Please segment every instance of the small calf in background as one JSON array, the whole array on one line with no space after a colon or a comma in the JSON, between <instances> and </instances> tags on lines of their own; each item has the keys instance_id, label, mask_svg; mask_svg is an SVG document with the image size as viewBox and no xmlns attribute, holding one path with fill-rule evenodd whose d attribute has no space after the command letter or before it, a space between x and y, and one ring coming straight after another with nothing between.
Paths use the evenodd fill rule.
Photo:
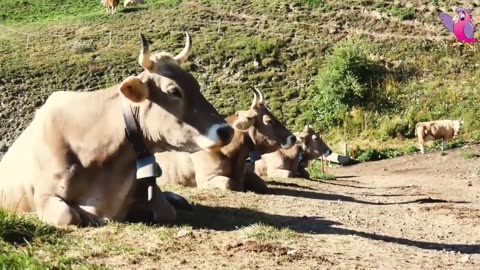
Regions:
<instances>
[{"instance_id":1,"label":"small calf in background","mask_svg":"<svg viewBox=\"0 0 480 270\"><path fill-rule=\"evenodd\" d=\"M420 150L422 154L425 154L424 144L428 141L433 141L437 140L442 139L442 151L444 151L446 147L446 141L450 140L455 137L460 133L461 126L464 124L464 120L438 120L436 121L420 122L416 124L415 134L417 135L419 142Z\"/></svg>"}]
</instances>

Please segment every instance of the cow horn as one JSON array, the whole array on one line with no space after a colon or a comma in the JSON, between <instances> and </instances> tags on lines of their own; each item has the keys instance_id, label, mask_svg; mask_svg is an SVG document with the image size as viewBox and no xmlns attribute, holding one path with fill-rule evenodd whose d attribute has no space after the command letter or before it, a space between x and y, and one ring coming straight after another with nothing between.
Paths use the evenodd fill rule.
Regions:
<instances>
[{"instance_id":1,"label":"cow horn","mask_svg":"<svg viewBox=\"0 0 480 270\"><path fill-rule=\"evenodd\" d=\"M264 102L264 97L262 92L255 87L254 88L256 92L257 92L259 97L258 104L263 104Z\"/></svg>"},{"instance_id":2,"label":"cow horn","mask_svg":"<svg viewBox=\"0 0 480 270\"><path fill-rule=\"evenodd\" d=\"M141 48L139 58L138 60L140 65L144 68L148 70L151 70L153 65L152 61L150 59L149 44L147 40L143 34L141 32L140 34L141 44Z\"/></svg>"},{"instance_id":3,"label":"cow horn","mask_svg":"<svg viewBox=\"0 0 480 270\"><path fill-rule=\"evenodd\" d=\"M257 93L255 88L254 87L250 87L252 90L254 94L253 101L252 99L251 109L253 109L258 103L258 93Z\"/></svg>"},{"instance_id":4,"label":"cow horn","mask_svg":"<svg viewBox=\"0 0 480 270\"><path fill-rule=\"evenodd\" d=\"M184 48L179 54L174 57L175 60L180 64L186 61L191 51L191 38L187 31L186 33L185 31L186 39L186 43Z\"/></svg>"}]
</instances>

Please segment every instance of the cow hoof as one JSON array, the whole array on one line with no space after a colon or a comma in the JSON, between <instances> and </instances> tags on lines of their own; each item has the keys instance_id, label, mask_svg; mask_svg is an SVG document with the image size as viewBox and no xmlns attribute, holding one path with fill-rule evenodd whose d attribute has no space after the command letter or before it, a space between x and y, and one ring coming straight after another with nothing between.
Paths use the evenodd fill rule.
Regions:
<instances>
[{"instance_id":1,"label":"cow hoof","mask_svg":"<svg viewBox=\"0 0 480 270\"><path fill-rule=\"evenodd\" d=\"M181 196L177 194L172 192L164 191L164 195L167 200L175 209L180 210L192 211L193 209L192 205L184 198Z\"/></svg>"}]
</instances>

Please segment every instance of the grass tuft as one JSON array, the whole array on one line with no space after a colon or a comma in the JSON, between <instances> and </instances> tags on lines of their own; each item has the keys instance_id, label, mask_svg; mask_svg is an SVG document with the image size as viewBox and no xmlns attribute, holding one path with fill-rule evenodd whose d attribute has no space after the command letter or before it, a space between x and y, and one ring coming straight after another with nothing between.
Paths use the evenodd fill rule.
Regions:
<instances>
[{"instance_id":1,"label":"grass tuft","mask_svg":"<svg viewBox=\"0 0 480 270\"><path fill-rule=\"evenodd\" d=\"M17 215L5 210L0 209L0 239L8 243L17 245L18 244L26 244L31 242L34 240L38 240L44 242L51 242L57 240L64 235L63 231L40 221L36 218Z\"/></svg>"},{"instance_id":2,"label":"grass tuft","mask_svg":"<svg viewBox=\"0 0 480 270\"><path fill-rule=\"evenodd\" d=\"M270 242L283 241L290 240L298 235L293 231L288 228L279 229L272 226L261 223L257 223L249 226L244 227L239 230L239 234L242 239L249 240L254 240L260 242Z\"/></svg>"}]
</instances>

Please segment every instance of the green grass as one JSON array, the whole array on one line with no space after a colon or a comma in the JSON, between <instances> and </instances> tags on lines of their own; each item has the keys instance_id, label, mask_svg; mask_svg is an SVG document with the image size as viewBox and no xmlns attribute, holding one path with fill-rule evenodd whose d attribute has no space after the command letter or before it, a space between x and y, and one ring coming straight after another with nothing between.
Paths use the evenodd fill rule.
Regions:
<instances>
[{"instance_id":1,"label":"green grass","mask_svg":"<svg viewBox=\"0 0 480 270\"><path fill-rule=\"evenodd\" d=\"M261 223L257 223L240 229L238 232L241 239L248 240L253 240L257 241L261 243L270 242L286 241L294 238L298 235L295 232L287 228L279 229L272 226Z\"/></svg>"},{"instance_id":2,"label":"green grass","mask_svg":"<svg viewBox=\"0 0 480 270\"><path fill-rule=\"evenodd\" d=\"M474 159L480 157L480 153L475 152L470 150L462 150L461 153L462 157L466 160L469 160Z\"/></svg>"},{"instance_id":3,"label":"green grass","mask_svg":"<svg viewBox=\"0 0 480 270\"><path fill-rule=\"evenodd\" d=\"M394 6L391 11L393 15L401 19L402 20L411 20L415 18L415 12L413 8L409 8L398 6Z\"/></svg>"},{"instance_id":4,"label":"green grass","mask_svg":"<svg viewBox=\"0 0 480 270\"><path fill-rule=\"evenodd\" d=\"M104 7L100 3L100 1L88 0L2 0L0 3L0 22L10 25L14 25L20 23L32 23L39 24L52 23L61 21L78 20L76 21L89 20L104 19L111 15L107 15ZM161 8L178 6L182 0L152 0L147 2L142 6L153 8ZM113 15L118 17L122 13L130 8L124 9L122 0L117 10L118 14Z\"/></svg>"},{"instance_id":5,"label":"green grass","mask_svg":"<svg viewBox=\"0 0 480 270\"><path fill-rule=\"evenodd\" d=\"M31 217L21 217L7 211L0 209L0 239L5 242L16 245L21 244L26 244L36 240L44 242L53 242L59 239L63 236L64 232L52 226L42 223L38 219Z\"/></svg>"},{"instance_id":6,"label":"green grass","mask_svg":"<svg viewBox=\"0 0 480 270\"><path fill-rule=\"evenodd\" d=\"M36 217L24 216L17 215L6 210L0 209L0 269L73 269L102 269L102 267L90 264L83 260L77 257L68 256L69 250L76 247L75 240L67 233L71 232L67 229L59 229L39 221Z\"/></svg>"},{"instance_id":7,"label":"green grass","mask_svg":"<svg viewBox=\"0 0 480 270\"><path fill-rule=\"evenodd\" d=\"M317 160L313 160L310 164L310 165L307 169L308 174L309 172L310 179L315 180L335 180L336 178L334 175L327 172L323 172L321 168L321 161Z\"/></svg>"},{"instance_id":8,"label":"green grass","mask_svg":"<svg viewBox=\"0 0 480 270\"><path fill-rule=\"evenodd\" d=\"M248 107L252 97L249 87L256 84L263 91L274 114L292 130L300 130L307 121L326 134L330 144L345 141L366 140L378 143L369 148L394 148L390 141L414 138L413 125L422 120L465 118L463 140L476 140L480 138L480 125L478 121L480 93L476 89L480 71L473 63L480 62L480 55L450 47L450 42L415 39L409 36L429 36L421 26L413 28L389 19L372 22L368 17L348 8L361 6L370 11L393 13L396 18L411 19L413 9L382 1L284 1L206 1L152 0L139 7L126 10L121 6L118 13L112 16L106 14L99 2L94 0L62 1L0 0L0 20L10 28L29 35L29 47L26 49L26 36L12 31L0 31L0 102L5 105L0 115L0 137L7 146L12 143L50 93L60 90L94 90L120 82L123 78L141 71L137 61L139 47L138 32L142 31L153 43L152 48L177 53L183 48L183 30L189 30L193 40L193 53L185 67L197 77L208 100L224 115L229 115L238 110ZM438 25L438 16L427 13L414 19L427 24ZM315 103L327 106L312 106L312 101L327 97L319 90L330 87L330 101ZM322 22L333 20L341 27L339 34L329 34L330 26ZM324 125L319 116L335 119L330 126ZM392 33L393 38L380 38L372 34ZM364 160L375 159L375 153L369 153ZM349 30L362 31L373 35L355 34ZM412 1L414 9L420 5L420 1ZM333 115L324 114L324 107ZM387 156L395 156L393 149ZM336 16L341 9L345 14ZM444 32L438 27L439 36ZM112 44L108 42L112 32ZM349 21L347 28L345 18Z\"/></svg>"}]
</instances>

